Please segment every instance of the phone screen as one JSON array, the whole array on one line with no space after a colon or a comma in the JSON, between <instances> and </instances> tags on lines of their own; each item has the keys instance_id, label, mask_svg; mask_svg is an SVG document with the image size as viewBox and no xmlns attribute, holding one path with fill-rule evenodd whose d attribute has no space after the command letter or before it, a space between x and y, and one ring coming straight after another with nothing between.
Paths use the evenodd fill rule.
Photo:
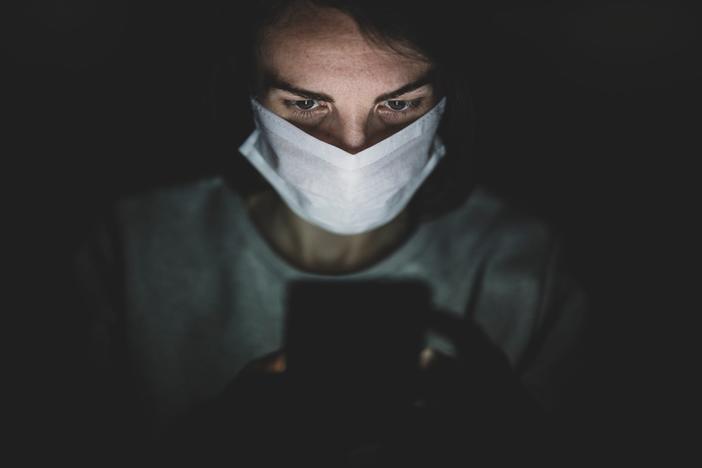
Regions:
<instances>
[{"instance_id":1,"label":"phone screen","mask_svg":"<svg viewBox=\"0 0 702 468\"><path fill-rule=\"evenodd\" d=\"M424 345L424 337L431 301L429 288L420 282L388 282L309 281L292 283L288 290L285 341L288 374L293 378L308 385L334 392L351 393L356 397L363 395L381 395L402 391L409 383L417 369L419 354Z\"/></svg>"}]
</instances>

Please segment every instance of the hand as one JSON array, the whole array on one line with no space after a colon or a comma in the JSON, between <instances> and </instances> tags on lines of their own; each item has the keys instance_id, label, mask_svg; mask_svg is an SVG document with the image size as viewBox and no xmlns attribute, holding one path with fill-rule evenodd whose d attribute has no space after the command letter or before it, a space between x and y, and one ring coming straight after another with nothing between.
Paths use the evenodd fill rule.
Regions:
<instances>
[{"instance_id":1,"label":"hand","mask_svg":"<svg viewBox=\"0 0 702 468\"><path fill-rule=\"evenodd\" d=\"M267 374L280 374L286 371L286 355L284 350L280 349L249 362L242 371L242 373ZM428 371L448 362L452 358L430 347L425 347L420 353L418 357L418 369L424 371Z\"/></svg>"},{"instance_id":2,"label":"hand","mask_svg":"<svg viewBox=\"0 0 702 468\"><path fill-rule=\"evenodd\" d=\"M255 374L278 374L283 373L286 369L286 356L284 350L278 350L249 362L241 372L248 374L250 373Z\"/></svg>"},{"instance_id":3,"label":"hand","mask_svg":"<svg viewBox=\"0 0 702 468\"><path fill-rule=\"evenodd\" d=\"M250 380L275 384L278 377L284 377L287 369L287 357L284 349L279 349L249 362L241 372L239 376L240 380ZM455 359L441 352L430 347L424 347L417 357L417 369L424 380L430 381L434 379L436 374L445 374L448 368L455 372L457 368ZM271 412L281 415L279 411L285 412L285 408L279 404L288 395L278 395L275 402L270 401L261 405L270 416ZM344 404L356 408L348 414L331 410L324 414L335 414L340 416L344 414L351 419L364 413L363 408L354 407L348 400ZM426 399L420 398L414 403L414 410L408 405L405 411L420 411L424 408L437 406L433 404L427 404ZM405 418L412 416L409 414L403 417L402 431L415 432L409 428L416 425L418 420ZM338 436L343 439L349 440L353 439L351 427L353 423L347 419L344 425L348 431ZM320 424L324 428L325 436L331 436L334 431L331 424ZM388 432L398 434L398 428L393 426L392 422L386 422ZM308 407L305 411L307 421L315 420L312 412ZM381 429L380 420L374 420L375 429ZM359 429L363 433L369 433L368 427ZM263 394L256 390L256 397L261 398ZM378 417L379 414L374 411L368 415ZM278 386L279 390L285 391L285 386ZM394 416L390 421L397 421ZM430 389L433 394L438 393ZM300 431L299 427L296 432Z\"/></svg>"},{"instance_id":4,"label":"hand","mask_svg":"<svg viewBox=\"0 0 702 468\"><path fill-rule=\"evenodd\" d=\"M417 409L442 407L450 401L449 393L460 398L460 385L456 385L461 380L461 370L457 359L430 347L424 347L417 357L418 387L413 393L417 393L412 405ZM287 367L287 357L284 349L279 349L249 362L238 376L238 381L258 381L263 383L267 381L277 385L279 389L285 392L285 385L280 385L280 380L285 378Z\"/></svg>"}]
</instances>

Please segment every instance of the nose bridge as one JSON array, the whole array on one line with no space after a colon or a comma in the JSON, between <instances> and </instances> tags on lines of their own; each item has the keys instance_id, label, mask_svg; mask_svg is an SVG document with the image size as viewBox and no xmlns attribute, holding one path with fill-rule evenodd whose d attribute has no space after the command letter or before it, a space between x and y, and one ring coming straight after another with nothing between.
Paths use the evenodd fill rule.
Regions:
<instances>
[{"instance_id":1,"label":"nose bridge","mask_svg":"<svg viewBox=\"0 0 702 468\"><path fill-rule=\"evenodd\" d=\"M366 146L369 138L368 129L368 114L367 110L362 110L352 110L340 115L337 130L337 138L341 147L346 151L353 154L362 151Z\"/></svg>"}]
</instances>

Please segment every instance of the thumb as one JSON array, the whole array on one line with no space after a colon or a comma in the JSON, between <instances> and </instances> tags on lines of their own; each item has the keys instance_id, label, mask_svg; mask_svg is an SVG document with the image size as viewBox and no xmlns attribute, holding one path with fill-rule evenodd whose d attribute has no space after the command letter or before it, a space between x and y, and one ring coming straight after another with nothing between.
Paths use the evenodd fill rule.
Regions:
<instances>
[{"instance_id":1,"label":"thumb","mask_svg":"<svg viewBox=\"0 0 702 468\"><path fill-rule=\"evenodd\" d=\"M252 361L245 367L244 372L250 372L268 374L278 374L284 372L286 369L286 355L283 349L280 349L256 359Z\"/></svg>"}]
</instances>

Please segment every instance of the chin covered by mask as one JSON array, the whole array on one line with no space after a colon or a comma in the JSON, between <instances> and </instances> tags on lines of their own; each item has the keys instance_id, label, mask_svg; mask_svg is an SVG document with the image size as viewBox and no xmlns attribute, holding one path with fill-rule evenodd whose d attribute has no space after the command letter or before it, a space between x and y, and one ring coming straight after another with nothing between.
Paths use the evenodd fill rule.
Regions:
<instances>
[{"instance_id":1,"label":"chin covered by mask","mask_svg":"<svg viewBox=\"0 0 702 468\"><path fill-rule=\"evenodd\" d=\"M349 235L363 233L388 223L404 209L423 182L431 173L446 152L437 131L447 101L443 97L430 111L398 132L359 153L353 154L315 138L267 109L251 98L256 128L239 149L274 188L294 213L311 223L336 234Z\"/></svg>"}]
</instances>

